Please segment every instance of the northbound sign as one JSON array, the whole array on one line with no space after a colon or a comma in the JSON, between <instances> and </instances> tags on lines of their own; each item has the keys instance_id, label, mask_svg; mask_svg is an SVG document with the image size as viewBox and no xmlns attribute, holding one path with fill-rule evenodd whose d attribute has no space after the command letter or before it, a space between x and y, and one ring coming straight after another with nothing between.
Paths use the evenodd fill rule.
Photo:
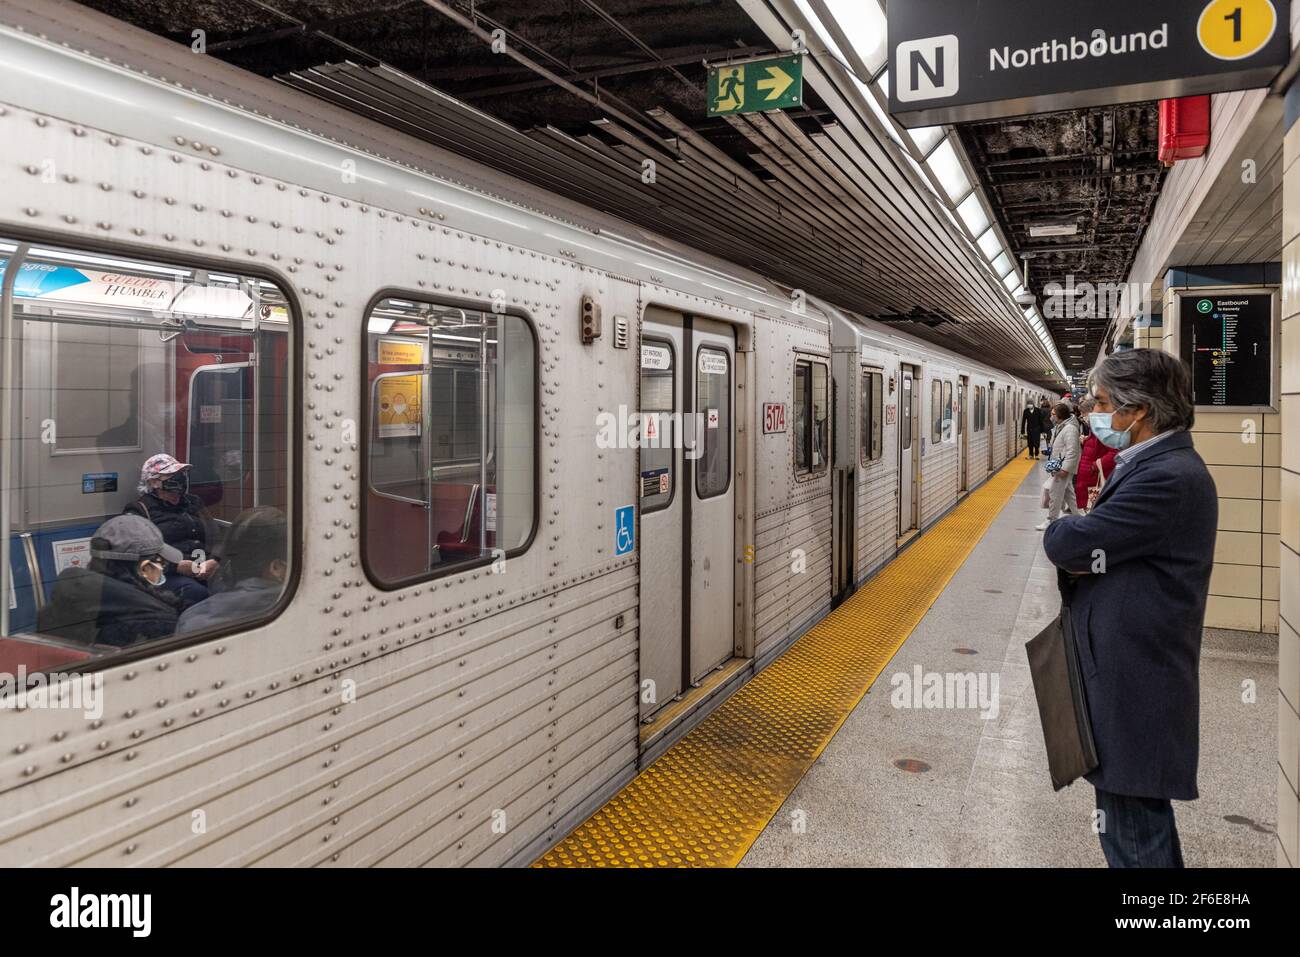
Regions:
<instances>
[{"instance_id":1,"label":"northbound sign","mask_svg":"<svg viewBox=\"0 0 1300 957\"><path fill-rule=\"evenodd\" d=\"M910 0L890 4L888 24L890 57L890 113L908 127L991 119L1103 105L1267 86L1287 63L1290 50L1290 0L1030 0Z\"/></svg>"}]
</instances>

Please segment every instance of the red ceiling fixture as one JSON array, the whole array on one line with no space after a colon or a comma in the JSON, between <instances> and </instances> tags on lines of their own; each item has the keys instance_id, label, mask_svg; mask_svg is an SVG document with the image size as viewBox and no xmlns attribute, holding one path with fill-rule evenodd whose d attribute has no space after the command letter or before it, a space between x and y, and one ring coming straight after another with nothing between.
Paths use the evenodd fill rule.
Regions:
<instances>
[{"instance_id":1,"label":"red ceiling fixture","mask_svg":"<svg viewBox=\"0 0 1300 957\"><path fill-rule=\"evenodd\" d=\"M1211 96L1205 95L1161 100L1159 106L1159 160L1171 168L1177 161L1202 157L1206 152L1210 142L1210 130Z\"/></svg>"}]
</instances>

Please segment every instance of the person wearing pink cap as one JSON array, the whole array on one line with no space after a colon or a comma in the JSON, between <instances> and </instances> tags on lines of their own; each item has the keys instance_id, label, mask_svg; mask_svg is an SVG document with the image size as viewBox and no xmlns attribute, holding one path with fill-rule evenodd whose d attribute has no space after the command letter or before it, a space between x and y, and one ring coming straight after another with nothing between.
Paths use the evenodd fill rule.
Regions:
<instances>
[{"instance_id":1,"label":"person wearing pink cap","mask_svg":"<svg viewBox=\"0 0 1300 957\"><path fill-rule=\"evenodd\" d=\"M191 466L166 453L159 453L149 458L143 465L138 486L140 497L125 508L125 513L141 515L157 526L167 544L179 552L183 558L167 567L164 587L177 595L185 609L209 597L211 581L221 565L214 552L218 542L216 528L199 497L189 493L188 475Z\"/></svg>"}]
</instances>

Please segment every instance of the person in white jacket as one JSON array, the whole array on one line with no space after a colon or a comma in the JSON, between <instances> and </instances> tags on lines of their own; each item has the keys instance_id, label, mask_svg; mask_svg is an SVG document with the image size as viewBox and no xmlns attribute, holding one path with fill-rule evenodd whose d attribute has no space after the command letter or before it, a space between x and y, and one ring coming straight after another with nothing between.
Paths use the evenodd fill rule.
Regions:
<instances>
[{"instance_id":1,"label":"person in white jacket","mask_svg":"<svg viewBox=\"0 0 1300 957\"><path fill-rule=\"evenodd\" d=\"M1050 504L1047 519L1035 527L1042 532L1062 514L1079 514L1074 490L1074 478L1077 473L1081 456L1082 438L1079 423L1068 403L1060 402L1053 409L1054 426L1051 441L1052 456L1048 463L1049 474L1053 475L1049 498ZM1060 463L1060 467L1054 472L1050 471L1054 463Z\"/></svg>"}]
</instances>

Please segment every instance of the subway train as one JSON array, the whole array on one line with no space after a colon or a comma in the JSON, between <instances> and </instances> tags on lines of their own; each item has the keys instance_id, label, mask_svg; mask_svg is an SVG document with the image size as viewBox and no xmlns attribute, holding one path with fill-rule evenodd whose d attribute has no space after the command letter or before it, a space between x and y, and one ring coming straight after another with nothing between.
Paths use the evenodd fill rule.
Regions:
<instances>
[{"instance_id":1,"label":"subway train","mask_svg":"<svg viewBox=\"0 0 1300 957\"><path fill-rule=\"evenodd\" d=\"M0 96L3 365L0 673L9 681L0 714L0 865L506 865L527 863L560 838L1020 450L1019 416L1042 388L520 182L165 41L135 33L115 57L0 25L0 58L12 82ZM121 645L50 634L41 627L60 582L112 561L95 531L137 499L141 463L161 451L188 463L189 485L216 527L214 558L248 509L278 509L291 529L266 610Z\"/></svg>"}]
</instances>

